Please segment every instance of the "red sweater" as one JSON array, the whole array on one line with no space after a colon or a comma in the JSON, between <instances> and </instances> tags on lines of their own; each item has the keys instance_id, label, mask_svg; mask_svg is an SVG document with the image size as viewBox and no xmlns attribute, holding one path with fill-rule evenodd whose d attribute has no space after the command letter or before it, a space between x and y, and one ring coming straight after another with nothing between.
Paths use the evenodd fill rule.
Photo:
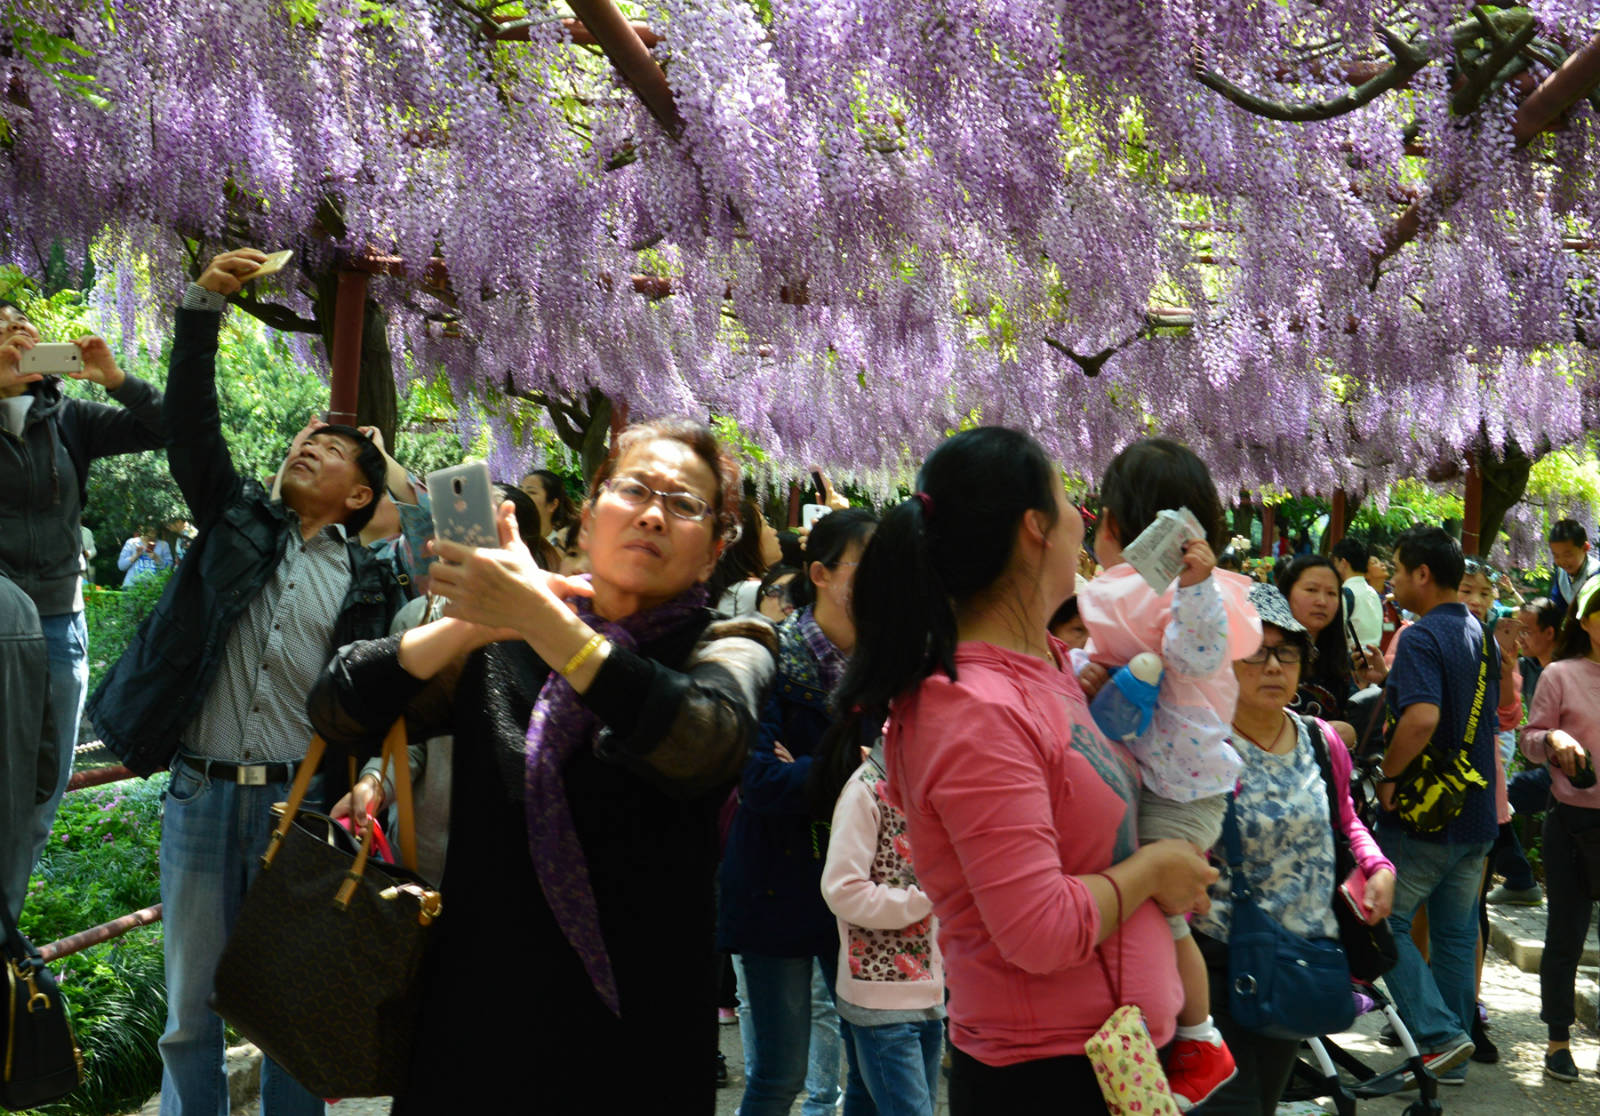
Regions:
<instances>
[{"instance_id":1,"label":"red sweater","mask_svg":"<svg viewBox=\"0 0 1600 1116\"><path fill-rule=\"evenodd\" d=\"M1102 871L1136 849L1137 768L1129 756L1098 733L1075 677L1049 663L977 641L958 646L956 682L937 671L892 709L885 750L891 800L905 812L918 882L933 900L946 972L953 1043L970 1056L994 1066L1081 1052L1117 1004L1095 952L1101 918L1092 894L1073 876ZM1124 926L1099 947L1115 980L1122 952L1121 1000L1141 1006L1157 1047L1171 1040L1182 997L1170 931L1155 903L1126 912ZM1066 646L1051 640L1059 662L1067 660Z\"/></svg>"}]
</instances>

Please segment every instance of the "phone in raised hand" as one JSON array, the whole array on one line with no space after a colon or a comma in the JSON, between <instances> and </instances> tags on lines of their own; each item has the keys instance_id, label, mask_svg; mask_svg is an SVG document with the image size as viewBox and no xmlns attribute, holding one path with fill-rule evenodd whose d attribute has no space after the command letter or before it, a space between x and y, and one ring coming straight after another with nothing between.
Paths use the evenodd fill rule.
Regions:
<instances>
[{"instance_id":1,"label":"phone in raised hand","mask_svg":"<svg viewBox=\"0 0 1600 1116\"><path fill-rule=\"evenodd\" d=\"M294 255L293 250L282 250L268 255L255 270L239 277L241 283L272 275L283 269Z\"/></svg>"},{"instance_id":2,"label":"phone in raised hand","mask_svg":"<svg viewBox=\"0 0 1600 1116\"><path fill-rule=\"evenodd\" d=\"M83 371L82 353L76 344L69 342L41 342L22 354L18 362L18 370L21 375L76 375Z\"/></svg>"},{"instance_id":3,"label":"phone in raised hand","mask_svg":"<svg viewBox=\"0 0 1600 1116\"><path fill-rule=\"evenodd\" d=\"M495 516L488 467L482 461L437 470L428 474L427 485L430 496L436 537L469 546L493 548L500 546L498 523Z\"/></svg>"}]
</instances>

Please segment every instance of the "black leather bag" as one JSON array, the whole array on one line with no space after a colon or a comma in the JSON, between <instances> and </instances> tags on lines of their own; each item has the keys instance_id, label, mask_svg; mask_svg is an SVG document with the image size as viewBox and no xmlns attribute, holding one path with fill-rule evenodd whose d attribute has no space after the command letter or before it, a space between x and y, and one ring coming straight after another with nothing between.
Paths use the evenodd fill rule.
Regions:
<instances>
[{"instance_id":1,"label":"black leather bag","mask_svg":"<svg viewBox=\"0 0 1600 1116\"><path fill-rule=\"evenodd\" d=\"M1370 983L1393 968L1398 962L1397 946L1387 918L1370 925L1338 896L1338 886L1357 866L1349 841L1340 824L1336 797L1337 789L1328 752L1329 743L1321 722L1313 718L1305 718L1305 724L1326 790L1335 850L1335 893L1331 902L1338 924L1341 944L1345 951L1351 975L1359 980Z\"/></svg>"},{"instance_id":2,"label":"black leather bag","mask_svg":"<svg viewBox=\"0 0 1600 1116\"><path fill-rule=\"evenodd\" d=\"M34 946L22 936L11 917L7 898L0 892L0 925L5 935L0 960L5 969L3 984L6 994L0 1010L0 1107L10 1110L25 1110L62 1098L76 1089L81 1080L82 1064L64 1004L54 980Z\"/></svg>"},{"instance_id":3,"label":"black leather bag","mask_svg":"<svg viewBox=\"0 0 1600 1116\"><path fill-rule=\"evenodd\" d=\"M336 821L299 808L326 747L319 736L313 740L263 860L262 869L247 894L217 970L211 1007L315 1095L331 1098L395 1095L405 1089L419 1004L417 976L432 925L442 910L439 892L412 869L369 860L371 829L359 847ZM397 721L384 743L385 764L394 766L401 854L406 866L416 864L416 835L403 723Z\"/></svg>"}]
</instances>

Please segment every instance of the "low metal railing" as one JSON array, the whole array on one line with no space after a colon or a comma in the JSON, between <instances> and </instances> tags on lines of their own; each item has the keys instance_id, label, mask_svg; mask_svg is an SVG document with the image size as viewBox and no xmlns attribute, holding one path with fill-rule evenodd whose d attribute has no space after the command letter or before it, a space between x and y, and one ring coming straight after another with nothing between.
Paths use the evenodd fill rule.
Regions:
<instances>
[{"instance_id":1,"label":"low metal railing","mask_svg":"<svg viewBox=\"0 0 1600 1116\"><path fill-rule=\"evenodd\" d=\"M38 947L40 956L47 963L121 936L134 929L162 921L162 905L158 903ZM104 785L137 777L125 766L118 765L73 771L67 787L68 792ZM96 741L78 747L75 751L78 755L102 749L104 745Z\"/></svg>"}]
</instances>

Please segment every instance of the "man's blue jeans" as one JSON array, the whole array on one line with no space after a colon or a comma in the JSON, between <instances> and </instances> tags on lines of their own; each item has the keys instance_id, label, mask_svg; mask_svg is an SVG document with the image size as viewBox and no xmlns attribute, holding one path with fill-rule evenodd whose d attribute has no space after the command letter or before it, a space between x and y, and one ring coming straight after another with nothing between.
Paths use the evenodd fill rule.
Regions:
<instances>
[{"instance_id":1,"label":"man's blue jeans","mask_svg":"<svg viewBox=\"0 0 1600 1116\"><path fill-rule=\"evenodd\" d=\"M1476 1014L1475 970L1478 930L1477 907L1484 864L1491 842L1452 844L1420 840L1391 825L1379 825L1377 835L1382 850L1396 867L1396 890L1390 923L1397 945L1398 963L1383 979L1418 1048L1425 1053L1440 1050L1468 1037ZM1427 905L1431 962L1424 962L1409 933L1418 910Z\"/></svg>"},{"instance_id":2,"label":"man's blue jeans","mask_svg":"<svg viewBox=\"0 0 1600 1116\"><path fill-rule=\"evenodd\" d=\"M160 858L168 1011L166 1029L158 1044L163 1062L160 1116L227 1116L229 1105L222 1020L207 1006L217 963L273 827L272 803L288 798L288 783L246 787L204 774L180 761L174 770L163 812ZM263 1059L260 1077L263 1116L321 1116L326 1107L270 1059ZM337 1003L329 1002L328 1011L339 1011Z\"/></svg>"},{"instance_id":3,"label":"man's blue jeans","mask_svg":"<svg viewBox=\"0 0 1600 1116\"><path fill-rule=\"evenodd\" d=\"M40 617L49 660L50 712L57 751L58 775L54 792L48 800L36 808L33 820L31 866L36 867L52 827L54 819L72 772L79 724L85 702L88 678L87 649L87 632L84 614L79 612Z\"/></svg>"},{"instance_id":4,"label":"man's blue jeans","mask_svg":"<svg viewBox=\"0 0 1600 1116\"><path fill-rule=\"evenodd\" d=\"M879 1116L933 1116L937 1095L944 1028L943 1020L933 1020L865 1026L840 1021L845 1041L855 1054L855 1066ZM845 1116L854 1116L847 1099Z\"/></svg>"}]
</instances>

